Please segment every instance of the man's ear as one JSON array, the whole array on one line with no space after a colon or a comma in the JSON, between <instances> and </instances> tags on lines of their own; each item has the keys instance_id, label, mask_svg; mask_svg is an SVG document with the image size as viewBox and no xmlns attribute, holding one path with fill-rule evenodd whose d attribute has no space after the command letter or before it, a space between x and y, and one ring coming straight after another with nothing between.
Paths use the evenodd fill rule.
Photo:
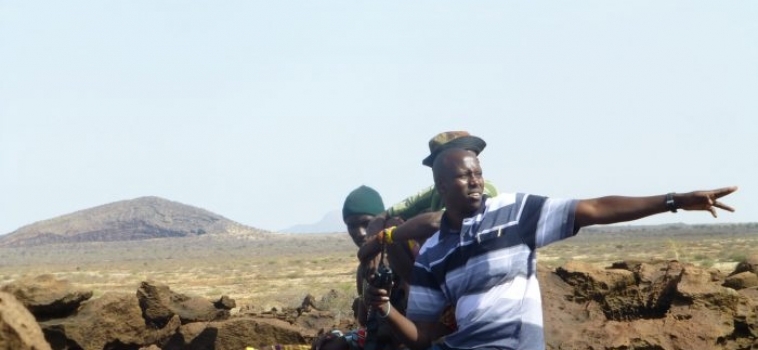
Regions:
<instances>
[{"instance_id":1,"label":"man's ear","mask_svg":"<svg viewBox=\"0 0 758 350\"><path fill-rule=\"evenodd\" d=\"M435 178L435 188L438 193L441 196L439 197L444 197L444 193L445 194L447 189L446 188L443 182L438 180L439 179Z\"/></svg>"}]
</instances>

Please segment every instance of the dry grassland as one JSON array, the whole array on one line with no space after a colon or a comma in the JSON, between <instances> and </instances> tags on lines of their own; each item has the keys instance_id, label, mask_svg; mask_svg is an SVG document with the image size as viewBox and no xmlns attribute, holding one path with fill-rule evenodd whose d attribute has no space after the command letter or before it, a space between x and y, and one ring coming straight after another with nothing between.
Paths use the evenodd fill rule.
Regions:
<instances>
[{"instance_id":1,"label":"dry grassland","mask_svg":"<svg viewBox=\"0 0 758 350\"><path fill-rule=\"evenodd\" d=\"M250 307L257 310L267 310L272 307L295 306L309 293L319 298L330 290L337 291L345 297L331 302L329 309L347 313L354 294L355 247L346 234L319 234L315 235L284 235L265 239L245 237L208 237L161 239L145 241L54 245L30 248L0 249L0 285L28 276L50 273L93 291L96 297L110 291L134 293L142 281L150 280L166 284L175 292L215 299L227 295L236 300L239 307ZM554 268L570 260L581 260L604 265L614 261L625 260L673 259L730 272L736 263L748 256L758 254L758 223L741 225L623 228L584 230L579 236L540 249L539 262Z\"/></svg>"}]
</instances>

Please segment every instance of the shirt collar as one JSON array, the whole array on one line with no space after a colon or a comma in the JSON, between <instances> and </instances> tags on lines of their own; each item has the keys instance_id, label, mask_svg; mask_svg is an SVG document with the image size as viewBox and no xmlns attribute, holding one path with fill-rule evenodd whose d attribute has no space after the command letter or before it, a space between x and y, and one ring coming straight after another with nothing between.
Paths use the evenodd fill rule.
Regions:
<instances>
[{"instance_id":1,"label":"shirt collar","mask_svg":"<svg viewBox=\"0 0 758 350\"><path fill-rule=\"evenodd\" d=\"M440 226L440 236L451 235L459 235L460 231L458 230L452 230L449 223L446 215L442 215ZM478 210L468 218L476 217L478 215L483 214L486 208L486 201L489 197L485 194L483 194L480 206Z\"/></svg>"}]
</instances>

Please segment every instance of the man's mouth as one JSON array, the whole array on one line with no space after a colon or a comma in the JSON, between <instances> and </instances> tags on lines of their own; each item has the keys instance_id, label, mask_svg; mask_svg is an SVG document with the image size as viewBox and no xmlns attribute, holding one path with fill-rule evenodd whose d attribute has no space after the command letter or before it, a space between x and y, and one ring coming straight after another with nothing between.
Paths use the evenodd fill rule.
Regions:
<instances>
[{"instance_id":1,"label":"man's mouth","mask_svg":"<svg viewBox=\"0 0 758 350\"><path fill-rule=\"evenodd\" d=\"M480 192L473 192L468 194L469 197L475 199L480 199L482 195Z\"/></svg>"}]
</instances>

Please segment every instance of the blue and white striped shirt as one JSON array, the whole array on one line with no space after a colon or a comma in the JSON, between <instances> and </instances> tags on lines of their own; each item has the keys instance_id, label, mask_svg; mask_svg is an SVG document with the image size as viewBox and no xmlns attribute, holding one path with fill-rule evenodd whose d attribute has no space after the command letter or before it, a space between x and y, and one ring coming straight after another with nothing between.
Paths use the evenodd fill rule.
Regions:
<instances>
[{"instance_id":1,"label":"blue and white striped shirt","mask_svg":"<svg viewBox=\"0 0 758 350\"><path fill-rule=\"evenodd\" d=\"M461 232L451 232L444 218L440 230L427 240L415 262L406 316L413 321L436 322L446 305L455 305L458 329L445 338L445 347L460 349L491 348L496 349L545 349L541 299L536 273L536 248L572 236L574 232L574 216L577 200L554 199L532 195L505 193L487 200L474 216L463 220Z\"/></svg>"}]
</instances>

